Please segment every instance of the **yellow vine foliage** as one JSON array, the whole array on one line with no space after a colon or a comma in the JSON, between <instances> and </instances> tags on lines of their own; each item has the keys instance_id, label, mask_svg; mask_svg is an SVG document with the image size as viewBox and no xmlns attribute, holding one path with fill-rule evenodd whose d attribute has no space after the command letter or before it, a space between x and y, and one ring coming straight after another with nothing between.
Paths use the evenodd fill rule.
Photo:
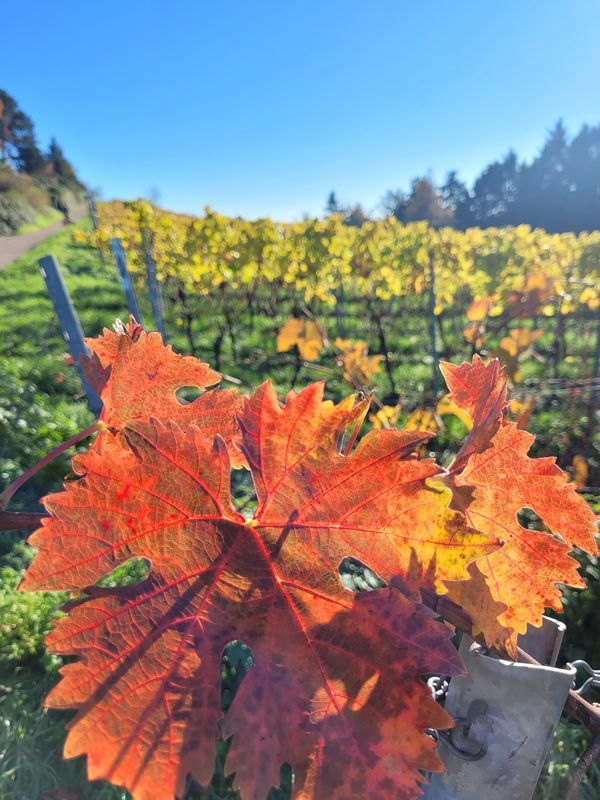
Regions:
<instances>
[{"instance_id":1,"label":"yellow vine foliage","mask_svg":"<svg viewBox=\"0 0 600 800\"><path fill-rule=\"evenodd\" d=\"M266 219L248 220L223 216L208 208L200 218L161 210L143 199L131 202L112 201L98 204L99 228L91 234L74 233L77 239L109 251L111 236L122 239L133 275L145 272L144 249L152 249L160 280L201 295L250 293L263 286L289 290L309 302L316 300L331 306L338 302L342 285L346 294L377 302L429 293L433 274L435 282L436 314L461 302L466 308L472 301L469 322L482 322L484 317L529 310L537 297L535 312L543 315L568 314L583 306L593 310L600 307L600 232L552 234L524 225L503 228L471 229L434 228L425 222L402 224L392 217L367 222L359 228L346 225L340 215L285 224Z\"/></svg>"},{"instance_id":2,"label":"yellow vine foliage","mask_svg":"<svg viewBox=\"0 0 600 800\"><path fill-rule=\"evenodd\" d=\"M399 405L394 406L385 405L370 414L369 415L369 420L375 430L389 429L395 427L399 419L401 411L401 406Z\"/></svg>"}]
</instances>

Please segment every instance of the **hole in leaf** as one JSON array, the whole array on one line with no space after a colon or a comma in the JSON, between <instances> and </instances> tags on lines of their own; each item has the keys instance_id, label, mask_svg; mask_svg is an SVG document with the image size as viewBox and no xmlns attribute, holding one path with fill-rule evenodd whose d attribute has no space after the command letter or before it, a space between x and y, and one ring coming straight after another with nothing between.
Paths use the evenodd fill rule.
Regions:
<instances>
[{"instance_id":1,"label":"hole in leaf","mask_svg":"<svg viewBox=\"0 0 600 800\"><path fill-rule=\"evenodd\" d=\"M134 585L141 583L148 577L150 570L150 561L145 558L138 558L134 557L126 561L96 583L96 586L103 588L124 587Z\"/></svg>"},{"instance_id":2,"label":"hole in leaf","mask_svg":"<svg viewBox=\"0 0 600 800\"><path fill-rule=\"evenodd\" d=\"M362 591L371 591L387 587L386 582L364 563L352 557L345 557L340 563L338 570L342 584L347 590L355 592Z\"/></svg>"},{"instance_id":3,"label":"hole in leaf","mask_svg":"<svg viewBox=\"0 0 600 800\"><path fill-rule=\"evenodd\" d=\"M543 523L540 517L529 507L522 507L517 512L517 518L520 525L525 528L531 530L537 530L539 531L544 529Z\"/></svg>"},{"instance_id":4,"label":"hole in leaf","mask_svg":"<svg viewBox=\"0 0 600 800\"><path fill-rule=\"evenodd\" d=\"M543 532L547 533L559 542L565 543L565 541L561 535L556 533L546 526L542 518L534 511L528 507L522 507L517 512L517 518L520 525L525 529Z\"/></svg>"},{"instance_id":5,"label":"hole in leaf","mask_svg":"<svg viewBox=\"0 0 600 800\"><path fill-rule=\"evenodd\" d=\"M293 781L294 777L292 768L289 764L285 763L280 767L280 785L278 788L272 787L270 790L266 800L290 800L292 795Z\"/></svg>"},{"instance_id":6,"label":"hole in leaf","mask_svg":"<svg viewBox=\"0 0 600 800\"><path fill-rule=\"evenodd\" d=\"M231 478L231 494L233 502L235 508L247 518L251 517L255 511L257 506L257 499L254 485L251 474L249 470L244 469L242 470L233 470Z\"/></svg>"},{"instance_id":7,"label":"hole in leaf","mask_svg":"<svg viewBox=\"0 0 600 800\"><path fill-rule=\"evenodd\" d=\"M199 387L193 386L182 386L176 390L175 395L179 403L186 405L195 401L204 392Z\"/></svg>"},{"instance_id":8,"label":"hole in leaf","mask_svg":"<svg viewBox=\"0 0 600 800\"><path fill-rule=\"evenodd\" d=\"M362 421L356 421L346 428L339 430L336 435L336 447L337 451L340 455L349 456L354 450L358 443L358 437L362 422Z\"/></svg>"},{"instance_id":9,"label":"hole in leaf","mask_svg":"<svg viewBox=\"0 0 600 800\"><path fill-rule=\"evenodd\" d=\"M221 708L224 713L228 710L245 676L253 664L252 650L239 640L234 640L225 647L222 658L221 667Z\"/></svg>"},{"instance_id":10,"label":"hole in leaf","mask_svg":"<svg viewBox=\"0 0 600 800\"><path fill-rule=\"evenodd\" d=\"M185 795L186 800L240 800L240 793L234 789L235 773L226 773L226 762L231 745L233 737L227 739L217 738L216 746L215 770L209 785L206 790L190 777L186 788ZM293 783L293 772L291 766L286 763L280 769L280 784L278 788L272 786L265 800L291 800Z\"/></svg>"}]
</instances>

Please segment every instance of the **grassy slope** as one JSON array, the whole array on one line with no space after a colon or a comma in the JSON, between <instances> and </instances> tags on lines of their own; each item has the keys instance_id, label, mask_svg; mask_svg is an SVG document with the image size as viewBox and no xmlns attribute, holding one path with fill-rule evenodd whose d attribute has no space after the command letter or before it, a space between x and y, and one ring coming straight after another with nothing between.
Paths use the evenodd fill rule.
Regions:
<instances>
[{"instance_id":1,"label":"grassy slope","mask_svg":"<svg viewBox=\"0 0 600 800\"><path fill-rule=\"evenodd\" d=\"M45 228L62 219L62 213L55 209L48 209L48 210L39 214L38 215L33 223L21 226L16 232L16 235L20 235L37 231Z\"/></svg>"},{"instance_id":2,"label":"grassy slope","mask_svg":"<svg viewBox=\"0 0 600 800\"><path fill-rule=\"evenodd\" d=\"M86 335L94 335L118 316L125 319L127 311L112 263L104 263L96 252L71 242L70 231L62 231L0 272L0 485L4 485L56 444L84 427L91 420L76 373L63 362L65 346L36 261L51 252L57 257ZM43 656L42 637L54 613L56 599L48 596L25 597L15 594L17 573L28 555L14 546L15 534L0 534L0 553L5 552L0 579L0 615L11 619L10 632L0 640L0 682L13 690L0 698L0 715L6 722L0 726L0 751L7 750L6 766L0 773L0 800L38 800L39 793L55 786L79 788L82 798L116 800L125 795L102 784L84 788L83 761L63 763L58 755L67 714L40 714L39 703L47 683L56 680L56 662ZM235 359L228 339L224 343L222 368L254 386L269 374L282 396L289 386L296 367L294 355L275 353L275 334L292 309L282 307L271 317L259 316L239 339ZM417 317L402 319L390 337L395 359L395 377L410 407L428 382L431 368L427 360L427 320ZM548 799L561 797L573 752L573 740L582 736L567 727L558 744L551 770L547 772L538 796ZM564 435L576 433L577 423L560 404L550 404L532 420L545 448ZM35 508L39 496L57 487L68 470L67 458L59 459L15 497L14 508ZM209 301L201 299L196 302L195 331L199 357L210 359L215 334L214 311ZM373 352L377 352L377 336L364 321L360 308L349 303L346 316L347 336L369 339ZM167 308L167 326L173 344L183 352L189 348L173 309ZM328 374L303 367L297 378L298 387ZM338 377L327 382L330 395L338 397L349 391ZM335 315L330 310L322 316L334 339ZM461 353L459 319L450 332ZM590 610L596 596L591 590L580 596ZM321 359L329 368L334 367L333 348ZM150 318L146 296L140 296L146 320ZM526 367L533 375L540 370L535 361ZM573 609L573 617L582 616L578 600ZM588 627L580 632L584 643L589 634ZM381 395L387 392L383 376ZM589 576L596 577L593 564Z\"/></svg>"},{"instance_id":3,"label":"grassy slope","mask_svg":"<svg viewBox=\"0 0 600 800\"><path fill-rule=\"evenodd\" d=\"M64 363L64 354L68 349L63 339L37 263L39 258L50 253L57 257L86 335L95 335L114 318L125 314L123 299L114 270L108 265L104 266L95 251L72 244L70 231L65 230L47 240L0 272L0 379L3 389L0 399L0 484L7 483L50 448L79 430L92 419L86 405L80 397L81 385L75 371ZM54 464L15 499L14 507L32 506L41 491L56 487L59 477L66 472L67 462L63 459Z\"/></svg>"}]
</instances>

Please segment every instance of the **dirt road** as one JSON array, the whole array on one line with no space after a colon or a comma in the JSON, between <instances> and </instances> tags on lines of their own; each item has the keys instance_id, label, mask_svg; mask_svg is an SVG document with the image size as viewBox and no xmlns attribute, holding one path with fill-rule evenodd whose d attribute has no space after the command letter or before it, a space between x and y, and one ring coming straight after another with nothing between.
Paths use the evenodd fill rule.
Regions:
<instances>
[{"instance_id":1,"label":"dirt road","mask_svg":"<svg viewBox=\"0 0 600 800\"><path fill-rule=\"evenodd\" d=\"M0 269L6 266L20 256L27 252L48 237L62 230L64 226L61 220L43 229L29 233L15 236L0 237ZM88 209L87 204L82 204L73 208L70 215L73 221L77 221L88 213Z\"/></svg>"}]
</instances>

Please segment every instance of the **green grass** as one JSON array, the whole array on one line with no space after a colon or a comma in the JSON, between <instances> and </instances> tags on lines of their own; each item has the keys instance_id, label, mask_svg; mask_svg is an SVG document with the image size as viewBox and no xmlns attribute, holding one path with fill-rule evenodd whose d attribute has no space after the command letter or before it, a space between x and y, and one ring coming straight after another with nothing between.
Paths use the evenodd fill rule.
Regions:
<instances>
[{"instance_id":1,"label":"green grass","mask_svg":"<svg viewBox=\"0 0 600 800\"><path fill-rule=\"evenodd\" d=\"M77 373L63 359L66 348L37 263L40 256L56 255L86 336L95 336L118 317L126 320L128 313L113 263L89 248L72 242L70 230L63 230L0 272L0 489L52 448L90 423L92 417L86 405ZM0 691L0 754L5 753L0 772L0 800L41 800L59 788L76 792L76 800L124 800L126 793L102 783L86 784L83 759L64 763L59 753L70 714L44 711L40 708L41 697L57 678L58 659L44 655L43 637L58 606L56 595L17 595L14 589L31 554L16 533L0 533L0 621ZM233 308L237 333L232 340L224 326L219 299L191 298L193 342L197 356L213 363L216 340L222 332L221 370L241 380L245 391L270 376L282 398L295 378L296 389L318 378L327 378L327 396L337 400L351 391L336 370L334 346L330 346L315 365L298 367L294 353L276 353L276 333L294 310L291 301L272 308L265 297L254 315L243 303ZM593 467L600 461L600 441L588 437L587 400L585 394L550 392L544 387L529 428L537 433L536 455L557 455L566 466L575 452L585 453ZM388 319L387 332L394 378L406 413L421 404L430 392L431 378L427 318L416 301L409 301ZM582 558L582 571L592 584L586 592L567 592L565 616L570 626L563 657L588 656L595 665L600 657L597 611L600 594L598 559ZM586 735L578 727L563 724L560 729L535 800L559 800ZM571 377L588 376L594 344L594 321L582 319L570 323L567 341L571 359L557 365L558 374ZM10 508L35 509L42 494L58 489L69 468L67 456L53 462L15 496ZM378 333L359 300L348 298L344 308L345 337L366 340L374 354L379 350ZM550 319L536 347L540 359L528 359L523 370L525 379L548 377L554 322ZM166 291L166 325L170 343L184 353L191 348L179 307L170 300ZM462 317L449 315L443 322L448 343L446 356L456 361L471 355L462 338ZM456 447L464 429L450 420L448 431L433 444L442 463ZM315 305L313 309L334 341L339 323L332 309ZM238 795L229 789L221 767L210 797L234 800ZM593 771L580 797L600 797L600 775ZM379 376L378 396L385 400L395 400L384 369ZM145 321L151 320L149 301L143 286L137 288ZM235 489L240 495L250 490L244 482ZM275 793L270 800L283 800L285 792ZM208 797L193 789L187 797Z\"/></svg>"},{"instance_id":2,"label":"green grass","mask_svg":"<svg viewBox=\"0 0 600 800\"><path fill-rule=\"evenodd\" d=\"M86 335L95 336L117 316L126 316L124 301L113 266L103 263L97 252L72 243L70 230L64 230L45 241L0 272L0 444L0 484L7 484L50 449L86 426L93 418L82 398L82 387L76 371L65 363L64 356L68 348L63 338L37 262L40 257L51 254L57 257ZM15 497L13 508L35 508L39 497L47 491L59 487L61 478L68 470L68 460L62 457L38 475L31 485Z\"/></svg>"},{"instance_id":3,"label":"green grass","mask_svg":"<svg viewBox=\"0 0 600 800\"><path fill-rule=\"evenodd\" d=\"M113 264L105 264L96 251L72 242L71 229L65 229L44 241L0 271L0 330L2 337L0 344L0 355L7 357L36 356L60 356L66 349L37 261L45 255L54 255L58 260L85 334L89 336L95 335L117 315L125 317L126 307ZM86 229L89 224L87 220L78 226Z\"/></svg>"},{"instance_id":4,"label":"green grass","mask_svg":"<svg viewBox=\"0 0 600 800\"><path fill-rule=\"evenodd\" d=\"M55 209L49 209L48 211L38 214L34 222L22 226L16 231L15 235L20 235L37 231L45 228L60 220L63 216L61 212Z\"/></svg>"}]
</instances>

